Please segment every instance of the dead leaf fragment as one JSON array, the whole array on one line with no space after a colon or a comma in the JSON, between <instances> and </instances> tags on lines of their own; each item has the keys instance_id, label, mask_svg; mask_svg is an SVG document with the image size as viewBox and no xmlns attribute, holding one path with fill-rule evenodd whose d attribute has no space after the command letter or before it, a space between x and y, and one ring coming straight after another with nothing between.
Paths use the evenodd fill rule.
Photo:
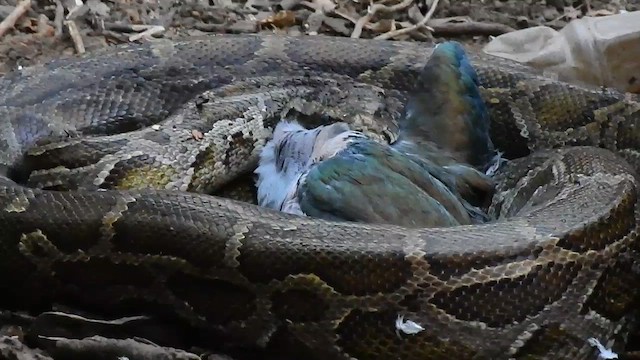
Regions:
<instances>
[{"instance_id":1,"label":"dead leaf fragment","mask_svg":"<svg viewBox=\"0 0 640 360\"><path fill-rule=\"evenodd\" d=\"M264 27L274 27L282 29L290 27L296 24L296 20L295 13L289 10L285 10L277 13L272 16L270 16L260 22L260 25Z\"/></svg>"}]
</instances>

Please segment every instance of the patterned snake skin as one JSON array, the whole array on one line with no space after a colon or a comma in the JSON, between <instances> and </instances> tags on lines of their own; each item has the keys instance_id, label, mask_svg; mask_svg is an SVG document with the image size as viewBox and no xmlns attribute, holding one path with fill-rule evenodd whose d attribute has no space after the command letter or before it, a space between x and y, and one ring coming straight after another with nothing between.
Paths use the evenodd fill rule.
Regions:
<instances>
[{"instance_id":1,"label":"patterned snake skin","mask_svg":"<svg viewBox=\"0 0 640 360\"><path fill-rule=\"evenodd\" d=\"M0 284L0 308L43 310L56 303L109 315L151 313L202 330L199 336L231 345L271 349L279 358L356 359L596 359L598 352L587 340L593 337L615 351L622 351L637 317L639 212L636 170L640 168L640 102L609 90L583 88L538 77L532 70L506 62L474 55L472 60L481 78L482 94L491 111L493 141L512 161L498 173L499 190L490 209L499 220L484 225L418 230L368 224L334 223L273 212L247 203L206 195L241 186L233 180L255 169L258 153L281 115L292 111L310 125L338 120L393 141L403 103L433 48L425 44L322 37L224 36L176 42L158 41L115 48L81 58L19 70L0 79ZM410 335L396 328L397 319L420 324L425 329Z\"/></svg>"}]
</instances>

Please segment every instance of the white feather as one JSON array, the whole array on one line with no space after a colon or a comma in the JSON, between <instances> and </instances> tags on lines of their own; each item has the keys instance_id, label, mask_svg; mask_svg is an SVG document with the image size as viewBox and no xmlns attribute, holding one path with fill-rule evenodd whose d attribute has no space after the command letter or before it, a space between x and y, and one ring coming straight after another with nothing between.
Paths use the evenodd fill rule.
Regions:
<instances>
[{"instance_id":1,"label":"white feather","mask_svg":"<svg viewBox=\"0 0 640 360\"><path fill-rule=\"evenodd\" d=\"M358 132L350 131L346 123L338 123L307 130L295 121L282 120L274 130L273 138L266 144L260 155L259 165L256 170L258 194L258 205L294 214L304 215L300 208L297 197L297 190L300 183L304 180L304 176L314 164L331 157L343 149L356 138L361 138L365 136Z\"/></svg>"},{"instance_id":2,"label":"white feather","mask_svg":"<svg viewBox=\"0 0 640 360\"><path fill-rule=\"evenodd\" d=\"M399 337L399 331L400 331L406 334L413 335L425 330L422 326L417 323L410 320L405 320L403 315L399 315L395 321L396 333Z\"/></svg>"},{"instance_id":3,"label":"white feather","mask_svg":"<svg viewBox=\"0 0 640 360\"><path fill-rule=\"evenodd\" d=\"M290 190L291 185L296 183L304 170L315 140L315 136L296 122L281 121L274 130L273 137L263 148L260 155L259 164L254 174L258 175L257 183L258 195L258 205L279 210L282 210L282 206ZM297 133L302 133L302 136L298 136L302 141L298 143L293 142L291 138ZM278 154L278 147L282 147L282 151ZM300 149L292 148L295 144ZM282 166L276 165L281 161ZM280 159L284 156L289 159Z\"/></svg>"},{"instance_id":4,"label":"white feather","mask_svg":"<svg viewBox=\"0 0 640 360\"><path fill-rule=\"evenodd\" d=\"M619 355L604 346L600 342L600 341L594 338L590 338L587 340L590 345L597 348L599 352L598 357L600 359L617 359Z\"/></svg>"}]
</instances>

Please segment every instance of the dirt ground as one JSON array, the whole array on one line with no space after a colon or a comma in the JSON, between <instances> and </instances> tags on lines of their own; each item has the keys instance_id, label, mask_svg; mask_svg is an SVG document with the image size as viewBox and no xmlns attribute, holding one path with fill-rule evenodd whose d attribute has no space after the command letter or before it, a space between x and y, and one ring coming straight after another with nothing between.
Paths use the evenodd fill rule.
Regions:
<instances>
[{"instance_id":1,"label":"dirt ground","mask_svg":"<svg viewBox=\"0 0 640 360\"><path fill-rule=\"evenodd\" d=\"M0 39L0 75L20 66L26 66L55 58L72 56L107 46L134 41L144 41L149 36L174 39L210 33L278 33L341 36L357 35L364 38L382 37L428 41L450 38L478 47L487 42L490 36L541 24L561 29L570 20L586 15L604 15L617 13L621 10L634 11L640 9L640 0L619 1L521 0L477 0L463 1L447 0L437 1L434 12L426 25L432 28L419 27L412 32L400 31L421 21L436 1L432 0L376 0L376 4L386 4L370 18L366 16L371 0L116 0L41 0L0 0ZM3 327L0 331L0 359L51 359L45 355L26 349L19 340L22 335L18 327ZM34 319L28 317L17 319L15 314L0 313L0 323L32 323ZM182 353L172 358L194 358ZM149 344L138 344L143 347Z\"/></svg>"}]
</instances>

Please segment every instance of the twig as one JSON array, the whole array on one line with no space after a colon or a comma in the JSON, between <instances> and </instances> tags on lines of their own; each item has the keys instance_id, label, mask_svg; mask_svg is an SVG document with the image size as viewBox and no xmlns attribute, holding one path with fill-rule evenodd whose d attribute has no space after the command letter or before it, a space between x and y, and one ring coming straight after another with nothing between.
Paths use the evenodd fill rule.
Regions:
<instances>
[{"instance_id":1,"label":"twig","mask_svg":"<svg viewBox=\"0 0 640 360\"><path fill-rule=\"evenodd\" d=\"M165 30L165 26L145 25L146 28L147 29L141 32L130 36L129 39L130 42L136 41L142 38L146 37L150 37L154 34L164 32ZM132 27L135 26L134 24Z\"/></svg>"},{"instance_id":2,"label":"twig","mask_svg":"<svg viewBox=\"0 0 640 360\"><path fill-rule=\"evenodd\" d=\"M110 22L106 22L102 21L100 27L106 30L110 30L120 32L135 33L139 33L139 32L148 30L155 27L159 27L161 25L147 25L133 24L129 24Z\"/></svg>"},{"instance_id":3,"label":"twig","mask_svg":"<svg viewBox=\"0 0 640 360\"><path fill-rule=\"evenodd\" d=\"M64 10L65 10L61 0L55 0L55 4L56 4L54 21L55 27L55 34L56 38L61 36L63 32Z\"/></svg>"},{"instance_id":4,"label":"twig","mask_svg":"<svg viewBox=\"0 0 640 360\"><path fill-rule=\"evenodd\" d=\"M380 40L384 40L389 39L394 37L412 32L423 27L427 27L426 25L433 15L437 7L439 0L434 0L428 12L419 22L412 26L392 31L387 32L374 38ZM433 29L429 28L429 31L433 31Z\"/></svg>"},{"instance_id":5,"label":"twig","mask_svg":"<svg viewBox=\"0 0 640 360\"><path fill-rule=\"evenodd\" d=\"M205 32L228 33L238 34L247 33L257 33L259 30L259 25L257 21L239 21L230 25L224 24L218 24L196 23L194 26L195 29Z\"/></svg>"},{"instance_id":6,"label":"twig","mask_svg":"<svg viewBox=\"0 0 640 360\"><path fill-rule=\"evenodd\" d=\"M437 24L429 24L433 30L431 31L435 35L445 37L451 36L470 35L496 36L517 30L505 24L498 23L467 21L465 22L453 22Z\"/></svg>"},{"instance_id":7,"label":"twig","mask_svg":"<svg viewBox=\"0 0 640 360\"><path fill-rule=\"evenodd\" d=\"M315 11L323 11L327 15L335 15L348 21L354 24L358 23L356 19L341 11L336 8L338 7L334 7L331 9L322 9L322 7L311 1L300 1L300 5ZM372 30L373 28L369 22L362 27L368 30Z\"/></svg>"},{"instance_id":8,"label":"twig","mask_svg":"<svg viewBox=\"0 0 640 360\"><path fill-rule=\"evenodd\" d=\"M125 43L129 42L128 36L125 34L114 31L101 29L99 29L93 34L98 34L105 37L105 38L108 42Z\"/></svg>"},{"instance_id":9,"label":"twig","mask_svg":"<svg viewBox=\"0 0 640 360\"><path fill-rule=\"evenodd\" d=\"M83 54L85 51L85 49L82 37L79 32L77 26L73 20L67 20L63 22L67 27L71 38L74 44L75 49L78 54Z\"/></svg>"},{"instance_id":10,"label":"twig","mask_svg":"<svg viewBox=\"0 0 640 360\"><path fill-rule=\"evenodd\" d=\"M356 23L353 31L350 38L359 38L361 35L363 27L370 21L372 17L378 13L388 13L400 11L405 9L412 5L414 0L404 0L396 5L388 6L380 4L375 4L369 8L367 14L359 19Z\"/></svg>"},{"instance_id":11,"label":"twig","mask_svg":"<svg viewBox=\"0 0 640 360\"><path fill-rule=\"evenodd\" d=\"M150 37L157 33L161 33L167 29L161 25L151 25L129 24L110 22L106 22L101 19L100 20L92 22L92 28L100 33L104 36L107 36L115 39L120 42L131 42L139 40L146 37ZM134 33L131 35L127 34ZM196 28L198 27L196 23Z\"/></svg>"},{"instance_id":12,"label":"twig","mask_svg":"<svg viewBox=\"0 0 640 360\"><path fill-rule=\"evenodd\" d=\"M31 7L31 0L24 0L17 4L17 5L14 9L0 24L0 37L4 35L8 30L14 27L17 20L27 12Z\"/></svg>"},{"instance_id":13,"label":"twig","mask_svg":"<svg viewBox=\"0 0 640 360\"><path fill-rule=\"evenodd\" d=\"M357 20L347 14L346 14L339 10L336 9L332 11L331 14L334 14L340 17L353 23L353 24L357 23ZM369 29L370 29L370 25L368 24L367 24L363 27Z\"/></svg>"},{"instance_id":14,"label":"twig","mask_svg":"<svg viewBox=\"0 0 640 360\"><path fill-rule=\"evenodd\" d=\"M566 11L565 13L562 14L555 18L550 21L545 22L548 23L553 23L558 21L566 17L567 15ZM580 10L584 3L581 3L581 4L575 7L574 10Z\"/></svg>"}]
</instances>

